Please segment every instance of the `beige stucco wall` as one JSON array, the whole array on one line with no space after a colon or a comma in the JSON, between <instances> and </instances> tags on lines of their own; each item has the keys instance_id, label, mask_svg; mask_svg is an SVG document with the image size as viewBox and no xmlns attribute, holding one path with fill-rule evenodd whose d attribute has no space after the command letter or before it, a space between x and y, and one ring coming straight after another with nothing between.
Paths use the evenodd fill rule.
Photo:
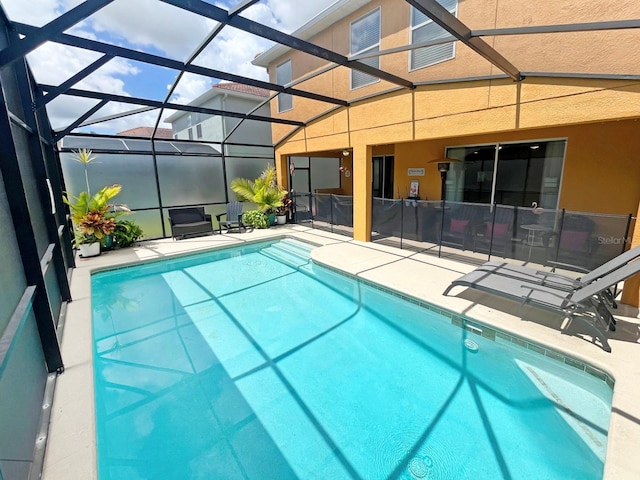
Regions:
<instances>
[{"instance_id":1,"label":"beige stucco wall","mask_svg":"<svg viewBox=\"0 0 640 480\"><path fill-rule=\"evenodd\" d=\"M625 81L548 79L526 80L519 84L504 80L467 82L455 84L423 86L413 91L401 90L356 103L317 120L299 130L276 149L279 155L298 154L350 147L354 148L354 178L365 175L365 181L370 182L370 167L355 161L369 147L393 144L396 156L396 173L394 191L403 195L410 180L399 173L403 168L425 166L428 160L442 157L447 146L535 139L568 138L567 157L561 189L560 207L583 211L624 214L636 212L640 201L640 134L640 85ZM433 172L421 180L420 191L430 198L439 198L439 175L432 164ZM355 239L369 239L365 218L361 223L356 215L354 219ZM370 201L357 195L359 190L354 187L354 204L366 213ZM602 187L594 191L584 187L595 183Z\"/></svg>"},{"instance_id":2,"label":"beige stucco wall","mask_svg":"<svg viewBox=\"0 0 640 480\"><path fill-rule=\"evenodd\" d=\"M640 49L634 47L640 43L640 31L636 29L603 31L482 37L484 41L495 48L522 72L590 73L609 74L640 74ZM640 3L636 0L575 0L560 3L550 0L531 2L507 2L495 0L459 0L458 18L473 30L484 29L636 19L640 17ZM404 0L374 0L308 40L343 55L349 56L350 23L377 9L381 11L381 50L408 45L410 41L410 6ZM454 59L409 72L409 55L407 51L380 56L380 68L412 82L420 82L447 79L458 79L501 74L500 70L460 42L456 42ZM298 88L349 101L390 90L398 86L385 81L350 90L350 70L345 67L338 67L296 86ZM275 81L275 66L290 58L294 81L330 64L317 57L297 51L290 51L270 64L269 71L271 81ZM272 102L272 115L304 121L315 117L332 108L331 104L294 96L294 110L277 114L276 102ZM274 126L273 141L279 141L287 134L288 126ZM530 94L535 95L535 90L529 89Z\"/></svg>"},{"instance_id":3,"label":"beige stucco wall","mask_svg":"<svg viewBox=\"0 0 640 480\"><path fill-rule=\"evenodd\" d=\"M350 70L344 67L334 68L296 87L349 101L349 108L297 97L291 111L279 115L272 104L272 115L309 122L303 129L274 125L273 138L280 156L353 148L354 239L368 240L370 235L371 154L384 147L396 156L395 191L403 197L410 181L404 173L408 167L427 166L427 175L420 179L420 193L431 198L440 198L440 178L435 166L425 164L428 160L443 157L446 146L536 139L567 138L567 149L559 207L572 210L624 214L638 212L640 200L640 81L633 78L616 80L575 78L571 75L528 75L521 83L507 79L476 79L503 73L462 43L457 41L454 60L409 72L409 52L381 56L380 69L417 83L448 79L447 83L421 85L411 90L383 81L354 90L350 90ZM483 37L522 72L581 73L640 75L640 29L626 30ZM526 26L580 23L640 18L640 0L590 0L518 2L491 0L459 0L458 17L473 30ZM382 50L410 44L409 5L401 0L375 0L309 40L346 56L349 52L350 23L377 8L381 8ZM328 66L321 60L301 52L290 52L271 64L270 74L273 82L277 63L291 58L294 79Z\"/></svg>"}]
</instances>

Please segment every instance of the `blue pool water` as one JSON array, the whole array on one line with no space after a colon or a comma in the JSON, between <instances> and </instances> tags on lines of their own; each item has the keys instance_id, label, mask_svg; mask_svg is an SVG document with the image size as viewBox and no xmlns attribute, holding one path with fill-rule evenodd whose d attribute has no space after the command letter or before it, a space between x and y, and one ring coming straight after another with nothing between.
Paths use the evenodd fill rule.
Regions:
<instances>
[{"instance_id":1,"label":"blue pool water","mask_svg":"<svg viewBox=\"0 0 640 480\"><path fill-rule=\"evenodd\" d=\"M568 365L506 342L489 340L452 325L451 319L311 263L306 249L288 239L277 243L256 244L95 274L92 278L94 353L99 479L110 479L423 479L594 479L602 477L612 392L605 382Z\"/></svg>"}]
</instances>

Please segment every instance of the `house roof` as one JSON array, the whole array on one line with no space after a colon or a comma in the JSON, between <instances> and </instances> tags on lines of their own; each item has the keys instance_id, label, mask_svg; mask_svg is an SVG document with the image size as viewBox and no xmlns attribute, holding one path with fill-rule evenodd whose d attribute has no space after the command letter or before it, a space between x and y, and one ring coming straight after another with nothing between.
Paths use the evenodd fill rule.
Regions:
<instances>
[{"instance_id":1,"label":"house roof","mask_svg":"<svg viewBox=\"0 0 640 480\"><path fill-rule=\"evenodd\" d=\"M220 83L212 86L212 89L220 89L242 93L252 95L264 97L269 97L270 93L268 90L258 87L242 84L236 83L230 82L232 83Z\"/></svg>"},{"instance_id":2,"label":"house roof","mask_svg":"<svg viewBox=\"0 0 640 480\"><path fill-rule=\"evenodd\" d=\"M117 133L117 135L122 136L139 137L150 138L153 132L153 127L142 127L137 127L123 131ZM172 129L158 128L156 132L155 138L161 138L172 139Z\"/></svg>"},{"instance_id":3,"label":"house roof","mask_svg":"<svg viewBox=\"0 0 640 480\"><path fill-rule=\"evenodd\" d=\"M262 102L269 97L269 91L265 89L253 86L231 82L226 82L217 84L187 104L194 106L201 106L206 102L219 95L229 95L241 98L253 99L257 102ZM164 122L172 123L181 117L190 113L186 111L177 111L165 119Z\"/></svg>"},{"instance_id":4,"label":"house roof","mask_svg":"<svg viewBox=\"0 0 640 480\"><path fill-rule=\"evenodd\" d=\"M338 21L354 12L363 6L371 2L371 0L338 0L317 15L291 34L293 36L302 40L308 40L320 32L326 29ZM278 44L266 51L257 55L252 62L253 65L266 67L275 60L288 52L292 48Z\"/></svg>"}]
</instances>

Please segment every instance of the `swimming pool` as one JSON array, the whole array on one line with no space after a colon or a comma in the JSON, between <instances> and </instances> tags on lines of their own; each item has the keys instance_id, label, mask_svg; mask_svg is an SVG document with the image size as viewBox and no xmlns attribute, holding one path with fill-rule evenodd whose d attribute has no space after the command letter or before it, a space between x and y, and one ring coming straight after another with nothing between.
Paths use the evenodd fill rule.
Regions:
<instances>
[{"instance_id":1,"label":"swimming pool","mask_svg":"<svg viewBox=\"0 0 640 480\"><path fill-rule=\"evenodd\" d=\"M450 318L309 262L305 247L289 241L256 244L100 273L92 276L92 292L99 479L248 478L252 479L505 478L602 478L612 390L604 381L559 361L497 339L493 341L452 325Z\"/></svg>"}]
</instances>

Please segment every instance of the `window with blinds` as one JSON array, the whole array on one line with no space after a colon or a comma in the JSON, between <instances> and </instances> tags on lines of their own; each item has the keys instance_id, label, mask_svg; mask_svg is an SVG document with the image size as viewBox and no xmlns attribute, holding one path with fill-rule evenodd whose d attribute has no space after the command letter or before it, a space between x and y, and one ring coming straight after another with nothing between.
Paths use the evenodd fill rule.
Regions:
<instances>
[{"instance_id":1,"label":"window with blinds","mask_svg":"<svg viewBox=\"0 0 640 480\"><path fill-rule=\"evenodd\" d=\"M276 67L276 83L279 85L286 85L292 82L292 71L291 60L288 60ZM289 94L280 93L277 97L278 107L278 113L293 109L293 97Z\"/></svg>"},{"instance_id":2,"label":"window with blinds","mask_svg":"<svg viewBox=\"0 0 640 480\"><path fill-rule=\"evenodd\" d=\"M351 56L368 53L377 53L380 49L380 38L381 34L380 19L380 9L378 8L351 24L350 31L350 52ZM351 90L380 81L377 77L355 70L351 70ZM362 63L379 69L379 57L375 57L359 60Z\"/></svg>"},{"instance_id":3,"label":"window with blinds","mask_svg":"<svg viewBox=\"0 0 640 480\"><path fill-rule=\"evenodd\" d=\"M414 45L446 38L449 34L420 11L411 6L411 44ZM414 70L430 66L455 57L455 42L449 42L449 43L416 49L410 52L410 70ZM458 0L437 0L441 5L454 15L458 14L457 13Z\"/></svg>"}]
</instances>

